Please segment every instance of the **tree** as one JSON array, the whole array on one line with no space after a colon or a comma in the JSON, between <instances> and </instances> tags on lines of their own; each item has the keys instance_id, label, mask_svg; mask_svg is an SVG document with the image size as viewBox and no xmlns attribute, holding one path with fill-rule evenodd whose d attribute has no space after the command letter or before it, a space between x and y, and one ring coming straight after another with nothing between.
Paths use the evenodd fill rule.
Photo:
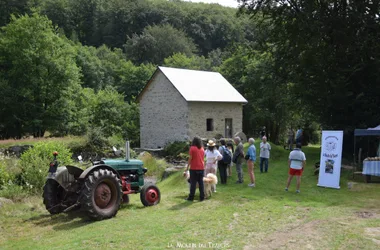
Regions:
<instances>
[{"instance_id":1,"label":"tree","mask_svg":"<svg viewBox=\"0 0 380 250\"><path fill-rule=\"evenodd\" d=\"M56 126L59 122L59 107L54 105L56 101L65 98L66 90L78 86L80 74L79 70L75 63L75 50L66 39L59 34L46 17L34 13L32 16L26 15L18 17L12 16L12 21L7 26L3 27L0 36L0 76L3 80L2 83L2 97L0 105L5 107L0 115L0 122L3 128L3 137L7 138L11 137L15 137L19 138L26 133L30 133L36 136L43 136L46 129Z\"/></svg>"},{"instance_id":2,"label":"tree","mask_svg":"<svg viewBox=\"0 0 380 250\"><path fill-rule=\"evenodd\" d=\"M182 68L196 70L204 70L208 71L212 70L212 68L211 61L202 56L198 56L194 55L190 57L187 56L181 53L176 53L169 57L164 59L164 65L169 67Z\"/></svg>"},{"instance_id":3,"label":"tree","mask_svg":"<svg viewBox=\"0 0 380 250\"><path fill-rule=\"evenodd\" d=\"M133 100L139 93L153 74L155 67L151 64L142 64L138 66L133 64L132 62L125 59L125 56L120 49L114 49L112 50L104 45L97 49L96 55L99 59L101 63L102 73L102 78L104 82L103 88L106 86L113 86L119 93L123 93L125 97L125 101L129 102ZM97 72L93 72L93 73L97 74Z\"/></svg>"},{"instance_id":4,"label":"tree","mask_svg":"<svg viewBox=\"0 0 380 250\"><path fill-rule=\"evenodd\" d=\"M242 12L247 12L253 15L260 15L267 21L263 23L270 32L265 44L272 44L274 58L276 66L286 65L283 69L283 74L291 81L295 83L295 94L302 100L302 104L308 106L321 122L324 128L339 129L350 131L357 127L377 126L380 119L380 75L378 69L380 65L380 46L378 42L380 31L380 22L378 15L380 8L380 2L367 0L361 1L318 1L296 0L289 1L275 0L266 1L260 0L249 1L244 0Z\"/></svg>"},{"instance_id":5,"label":"tree","mask_svg":"<svg viewBox=\"0 0 380 250\"><path fill-rule=\"evenodd\" d=\"M128 108L128 104L124 102L124 97L111 87L107 87L103 90L100 90L96 95L95 103L94 107L92 111L91 127L97 127L102 129L104 136L108 137L114 134L119 134L122 132L121 127L126 121L126 116Z\"/></svg>"},{"instance_id":6,"label":"tree","mask_svg":"<svg viewBox=\"0 0 380 250\"><path fill-rule=\"evenodd\" d=\"M0 27L1 27L7 24L11 21L11 14L16 15L24 14L28 9L28 4L29 0L0 0Z\"/></svg>"},{"instance_id":7,"label":"tree","mask_svg":"<svg viewBox=\"0 0 380 250\"><path fill-rule=\"evenodd\" d=\"M244 131L253 136L258 136L253 132L265 125L269 135L268 139L275 143L280 143L281 139L281 135L285 130L291 117L294 109L292 96L293 84L287 82L276 70L272 54L268 52L251 51L246 48L239 48L232 57L224 61L220 69L222 74L236 87L239 92L243 94L248 101L248 104L244 106L243 111L244 115L243 126Z\"/></svg>"},{"instance_id":8,"label":"tree","mask_svg":"<svg viewBox=\"0 0 380 250\"><path fill-rule=\"evenodd\" d=\"M81 78L82 84L83 82L83 87L91 88L97 91L104 88L108 84L110 84L109 79L107 79L107 73L102 61L97 55L97 48L90 46L83 46L80 44L76 46L77 50L76 59L76 63L81 69L82 74Z\"/></svg>"},{"instance_id":9,"label":"tree","mask_svg":"<svg viewBox=\"0 0 380 250\"><path fill-rule=\"evenodd\" d=\"M154 64L162 64L165 58L171 56L175 53L182 53L190 57L196 50L196 47L190 38L188 38L184 32L174 28L168 24L155 26L149 26L145 28L141 35L135 34L127 40L127 42L124 47L127 55L134 63L143 63L150 62Z\"/></svg>"}]
</instances>

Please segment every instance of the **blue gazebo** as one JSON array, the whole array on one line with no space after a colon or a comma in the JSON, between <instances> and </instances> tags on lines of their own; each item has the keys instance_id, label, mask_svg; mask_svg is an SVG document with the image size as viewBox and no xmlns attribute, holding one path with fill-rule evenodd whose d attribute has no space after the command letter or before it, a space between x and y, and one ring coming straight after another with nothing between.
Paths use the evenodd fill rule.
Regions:
<instances>
[{"instance_id":1,"label":"blue gazebo","mask_svg":"<svg viewBox=\"0 0 380 250\"><path fill-rule=\"evenodd\" d=\"M355 129L354 132L354 162L356 165L356 138L359 137L368 137L368 143L369 141L369 137L374 136L380 136L380 125L377 126L377 127L365 129ZM358 162L360 165L361 157L361 152L359 149L359 157ZM354 173L355 175L355 172Z\"/></svg>"}]
</instances>

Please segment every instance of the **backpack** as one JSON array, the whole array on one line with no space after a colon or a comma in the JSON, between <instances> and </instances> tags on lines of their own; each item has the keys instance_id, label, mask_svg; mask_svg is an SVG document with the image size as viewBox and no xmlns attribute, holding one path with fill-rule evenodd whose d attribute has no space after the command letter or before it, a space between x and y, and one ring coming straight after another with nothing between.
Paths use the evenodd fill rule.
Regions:
<instances>
[{"instance_id":1,"label":"backpack","mask_svg":"<svg viewBox=\"0 0 380 250\"><path fill-rule=\"evenodd\" d=\"M222 146L223 150L222 158L222 162L226 164L230 164L231 163L232 155L230 151L224 146Z\"/></svg>"}]
</instances>

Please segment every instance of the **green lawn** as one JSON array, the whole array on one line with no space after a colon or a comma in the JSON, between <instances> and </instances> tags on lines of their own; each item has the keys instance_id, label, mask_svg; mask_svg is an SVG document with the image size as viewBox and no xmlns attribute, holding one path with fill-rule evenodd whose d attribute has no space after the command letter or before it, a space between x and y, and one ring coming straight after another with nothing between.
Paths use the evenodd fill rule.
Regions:
<instances>
[{"instance_id":1,"label":"green lawn","mask_svg":"<svg viewBox=\"0 0 380 250\"><path fill-rule=\"evenodd\" d=\"M31 197L23 202L0 208L0 249L162 249L181 248L190 249L194 248L235 249L380 249L380 184L355 183L352 189L347 189L347 177L351 174L343 169L339 190L317 187L317 176L313 175L314 163L319 161L319 147L304 148L307 159L307 165L302 181L300 194L295 194L295 179L288 193L284 191L287 175L287 157L289 152L279 147L273 147L268 174L260 174L256 165L256 188L247 188L248 176L245 172L245 185L234 184L236 177L235 170L227 186L217 185L217 193L204 202L187 202L183 200L188 195L188 187L180 172L159 183L162 194L162 200L158 206L144 208L137 195L132 195L130 204L123 206L115 218L103 221L91 222L75 215L60 214L52 217L44 210L41 197Z\"/></svg>"}]
</instances>

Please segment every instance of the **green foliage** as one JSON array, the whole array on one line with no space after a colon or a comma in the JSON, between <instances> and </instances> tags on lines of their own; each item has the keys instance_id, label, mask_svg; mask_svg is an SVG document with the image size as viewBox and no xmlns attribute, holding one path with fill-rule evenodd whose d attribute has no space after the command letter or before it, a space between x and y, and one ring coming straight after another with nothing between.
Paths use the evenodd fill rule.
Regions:
<instances>
[{"instance_id":1,"label":"green foliage","mask_svg":"<svg viewBox=\"0 0 380 250\"><path fill-rule=\"evenodd\" d=\"M125 148L126 141L123 137L123 136L119 134L116 134L112 135L112 136L108 138L108 142L110 146L114 146L118 149L121 148Z\"/></svg>"},{"instance_id":2,"label":"green foliage","mask_svg":"<svg viewBox=\"0 0 380 250\"><path fill-rule=\"evenodd\" d=\"M139 39L140 49L144 49L144 45L150 45L152 37L142 35L147 27L154 26L170 25L179 30L183 30L189 38L194 41L204 57L210 52L219 48L223 50L235 43L244 42L245 39L253 39L256 35L256 30L250 18L244 16L237 19L235 9L223 7L218 5L208 5L179 1L155 0L111 0L107 1L91 0L41 0L36 5L40 8L42 13L48 16L54 23L64 30L67 37L78 40L83 44L97 47L104 44L112 48L122 48L126 41L126 37ZM168 44L175 44L171 40L167 38ZM156 60L150 61L148 56L148 61L156 64ZM160 58L161 61L171 54Z\"/></svg>"},{"instance_id":3,"label":"green foliage","mask_svg":"<svg viewBox=\"0 0 380 250\"><path fill-rule=\"evenodd\" d=\"M168 165L164 159L158 159L154 157L150 154L146 152L145 152L143 156L142 155L140 159L144 162L144 167L148 169L146 176L154 176L159 178L162 177L165 170L168 166Z\"/></svg>"},{"instance_id":4,"label":"green foliage","mask_svg":"<svg viewBox=\"0 0 380 250\"><path fill-rule=\"evenodd\" d=\"M121 127L125 121L126 112L128 108L128 104L124 103L124 97L111 87L107 87L103 90L101 90L96 94L95 105L92 111L91 127L96 128L100 128L105 137L109 137L113 134L117 134L122 132Z\"/></svg>"},{"instance_id":5,"label":"green foliage","mask_svg":"<svg viewBox=\"0 0 380 250\"><path fill-rule=\"evenodd\" d=\"M101 152L104 148L106 148L110 146L109 142L107 138L104 134L102 128L98 127L94 127L89 129L85 137L86 137L86 148L87 148L91 151L97 152Z\"/></svg>"},{"instance_id":6,"label":"green foliage","mask_svg":"<svg viewBox=\"0 0 380 250\"><path fill-rule=\"evenodd\" d=\"M28 9L28 2L30 2L30 0L0 0L0 27L5 25L11 21L11 15L17 15L24 14Z\"/></svg>"},{"instance_id":7,"label":"green foliage","mask_svg":"<svg viewBox=\"0 0 380 250\"><path fill-rule=\"evenodd\" d=\"M0 162L0 190L2 189L4 185L8 184L11 179L11 177L9 173L7 172L5 164L1 161Z\"/></svg>"},{"instance_id":8,"label":"green foliage","mask_svg":"<svg viewBox=\"0 0 380 250\"><path fill-rule=\"evenodd\" d=\"M19 164L19 160L12 156L0 154L0 190L4 189L11 188L10 186L20 184L21 174L22 171Z\"/></svg>"},{"instance_id":9,"label":"green foliage","mask_svg":"<svg viewBox=\"0 0 380 250\"><path fill-rule=\"evenodd\" d=\"M322 124L324 128L341 129L352 132L355 127L369 127L378 125L380 118L379 108L380 104L380 74L378 70L380 63L380 48L377 35L380 31L379 18L375 13L380 13L380 2L368 0L360 1L292 1L291 5L284 1L276 0L270 1L250 0L243 0L249 6L248 13L266 16L268 22L263 22L261 28L269 31L268 36L262 45L266 49L272 49L276 66L285 66L282 73L292 82L294 82L296 98L309 107ZM272 44L277 44L271 48L267 47Z\"/></svg>"},{"instance_id":10,"label":"green foliage","mask_svg":"<svg viewBox=\"0 0 380 250\"><path fill-rule=\"evenodd\" d=\"M57 151L59 154L57 158L60 165L64 165L71 164L72 160L71 158L72 154L68 148L61 143L57 142L39 142L25 152L21 157L20 163L22 170L21 177L25 188L30 191L35 192L40 192L43 188L49 167L49 163L53 160L52 152Z\"/></svg>"},{"instance_id":11,"label":"green foliage","mask_svg":"<svg viewBox=\"0 0 380 250\"><path fill-rule=\"evenodd\" d=\"M35 13L31 16L25 15L18 18L12 16L12 20L7 26L3 27L0 37L0 74L2 93L3 97L0 101L0 124L2 124L2 136L7 138L12 137L20 138L23 133L30 133L36 136L43 136L46 130L58 126L66 114L58 112L62 102L70 97L69 93L79 85L79 71L74 60L75 51L68 41L57 32L50 21L45 17Z\"/></svg>"},{"instance_id":12,"label":"green foliage","mask_svg":"<svg viewBox=\"0 0 380 250\"><path fill-rule=\"evenodd\" d=\"M21 186L15 184L11 182L9 182L0 189L0 197L4 197L5 198L10 199L13 201L19 201L28 196L28 190Z\"/></svg>"},{"instance_id":13,"label":"green foliage","mask_svg":"<svg viewBox=\"0 0 380 250\"><path fill-rule=\"evenodd\" d=\"M140 141L140 122L139 108L137 103L132 103L130 104L129 104L127 109L125 115L122 127L122 134L123 138L130 140L131 146L135 146L139 145Z\"/></svg>"},{"instance_id":14,"label":"green foliage","mask_svg":"<svg viewBox=\"0 0 380 250\"><path fill-rule=\"evenodd\" d=\"M109 78L107 74L107 71L103 64L102 60L97 56L97 50L95 47L83 46L78 43L77 48L76 63L81 69L82 74L81 79L83 87L91 88L97 91L103 88L108 84Z\"/></svg>"},{"instance_id":15,"label":"green foliage","mask_svg":"<svg viewBox=\"0 0 380 250\"><path fill-rule=\"evenodd\" d=\"M82 70L83 77L82 75L83 86L94 89L96 91L102 90L108 86L112 86L120 93L124 93L124 101L132 101L139 93L154 72L155 68L152 64L142 64L138 66L129 61L126 60L124 55L120 49L110 49L104 45L98 48L77 45L78 54L77 55L77 64Z\"/></svg>"},{"instance_id":16,"label":"green foliage","mask_svg":"<svg viewBox=\"0 0 380 250\"><path fill-rule=\"evenodd\" d=\"M196 51L196 45L188 38L184 32L175 28L169 24L163 24L165 25L153 26L149 26L145 28L141 35L135 34L126 41L125 48L127 56L137 63L145 63L150 62L156 64L162 64L164 58L171 56L175 53L182 53L188 56L192 55L192 53Z\"/></svg>"},{"instance_id":17,"label":"green foliage","mask_svg":"<svg viewBox=\"0 0 380 250\"><path fill-rule=\"evenodd\" d=\"M251 51L247 48L239 48L231 57L224 61L220 68L223 75L238 89L240 93L244 93L245 98L248 100L248 104L244 106L244 130L251 136L257 136L251 132L265 125L269 134L269 140L276 143L280 143L281 139L281 132L285 131L290 120L291 121L295 110L302 112L300 108L293 105L297 102L293 98L293 85L286 80L286 78L282 77L274 61L272 54L267 52Z\"/></svg>"},{"instance_id":18,"label":"green foliage","mask_svg":"<svg viewBox=\"0 0 380 250\"><path fill-rule=\"evenodd\" d=\"M180 53L176 53L171 56L167 58L164 59L164 65L169 67L180 68L196 70L202 70L211 71L212 69L211 61L203 56L198 56L194 55L190 57L189 57L184 54Z\"/></svg>"},{"instance_id":19,"label":"green foliage","mask_svg":"<svg viewBox=\"0 0 380 250\"><path fill-rule=\"evenodd\" d=\"M176 158L181 158L182 154L184 153L188 153L190 148L189 144L188 142L184 142L176 141L177 142L170 143L165 146L164 150L165 156Z\"/></svg>"}]
</instances>

